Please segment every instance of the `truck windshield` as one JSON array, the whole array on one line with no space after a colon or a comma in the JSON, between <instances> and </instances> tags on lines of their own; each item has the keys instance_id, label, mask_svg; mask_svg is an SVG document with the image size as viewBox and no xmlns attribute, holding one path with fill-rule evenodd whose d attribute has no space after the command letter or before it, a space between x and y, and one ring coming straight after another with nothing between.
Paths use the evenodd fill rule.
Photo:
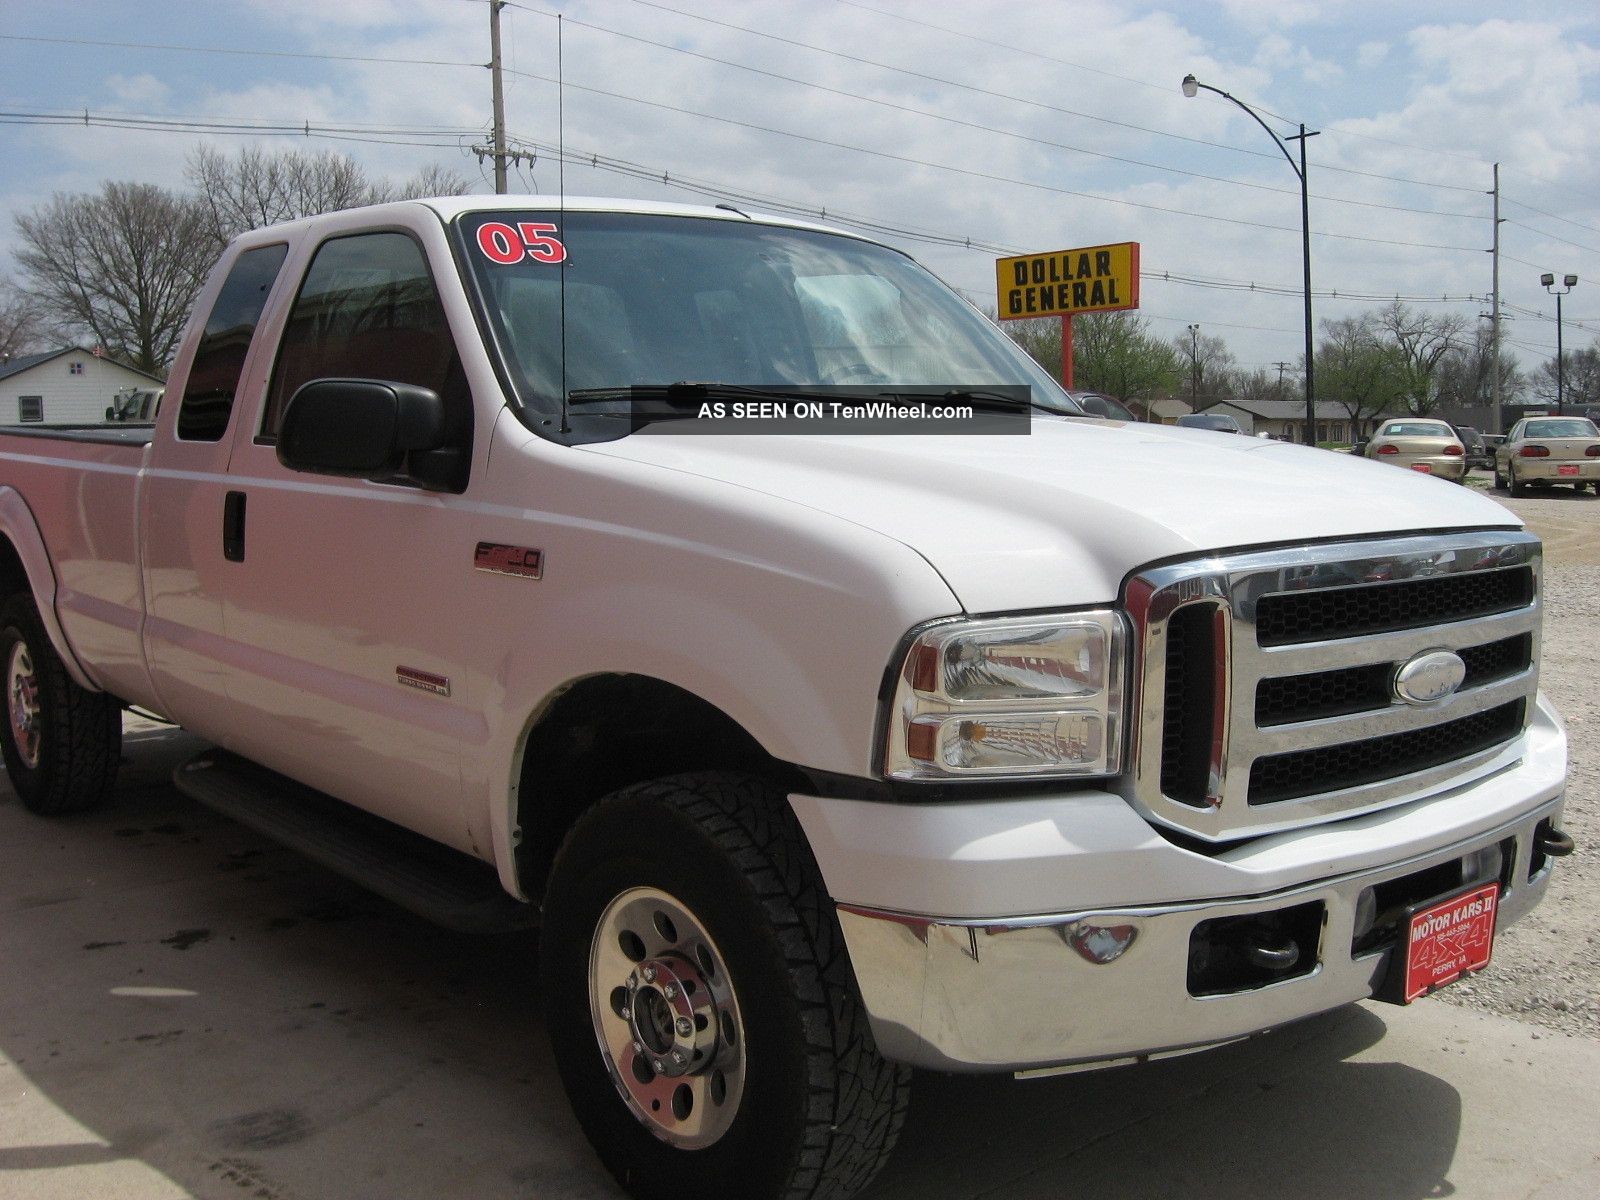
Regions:
<instances>
[{"instance_id":1,"label":"truck windshield","mask_svg":"<svg viewBox=\"0 0 1600 1200\"><path fill-rule=\"evenodd\" d=\"M1027 387L1066 414L1080 411L1053 379L998 330L914 261L886 247L842 236L738 220L618 213L522 211L466 213L457 222L462 250L509 377L523 407L544 417L559 409L562 395L691 382L786 389L837 386L855 391L916 387ZM562 364L561 274L565 270L565 371ZM575 423L594 418L596 413L573 413Z\"/></svg>"}]
</instances>

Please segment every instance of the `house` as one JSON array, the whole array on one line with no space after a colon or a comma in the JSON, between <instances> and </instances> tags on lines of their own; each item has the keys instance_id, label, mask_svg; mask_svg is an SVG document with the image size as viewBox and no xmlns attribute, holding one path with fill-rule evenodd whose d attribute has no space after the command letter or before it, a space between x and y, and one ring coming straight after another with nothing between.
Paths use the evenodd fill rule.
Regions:
<instances>
[{"instance_id":1,"label":"house","mask_svg":"<svg viewBox=\"0 0 1600 1200\"><path fill-rule=\"evenodd\" d=\"M119 391L160 387L162 379L102 357L78 345L27 355L21 355L0 362L0 424L46 423L56 425L104 424L106 411Z\"/></svg>"},{"instance_id":2,"label":"house","mask_svg":"<svg viewBox=\"0 0 1600 1200\"><path fill-rule=\"evenodd\" d=\"M1268 435L1283 440L1302 442L1305 422L1305 404L1303 399L1285 400L1223 401L1206 407L1203 411L1225 413L1236 418L1247 433ZM1316 440L1321 443L1350 444L1367 434L1383 420L1383 416L1364 418L1361 429L1352 432L1349 414L1345 407L1332 401L1315 401L1314 413L1317 427Z\"/></svg>"}]
</instances>

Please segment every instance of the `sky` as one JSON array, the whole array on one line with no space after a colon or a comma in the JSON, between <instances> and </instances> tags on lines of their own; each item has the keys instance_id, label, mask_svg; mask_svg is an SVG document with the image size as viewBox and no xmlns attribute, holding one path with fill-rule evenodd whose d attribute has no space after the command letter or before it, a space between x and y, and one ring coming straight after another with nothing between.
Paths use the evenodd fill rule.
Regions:
<instances>
[{"instance_id":1,"label":"sky","mask_svg":"<svg viewBox=\"0 0 1600 1200\"><path fill-rule=\"evenodd\" d=\"M1491 290L1491 163L1500 163L1504 344L1527 368L1555 353L1555 306L1539 274L1580 276L1564 307L1568 350L1600 338L1600 6L1588 0L1350 2L1274 0L1149 4L1087 0L924 0L525 0L503 10L507 129L535 161L516 170L511 190L557 192L556 145L588 161L565 166L566 193L707 202L734 195L747 211L783 205L870 223L978 304L993 306L995 256L1135 240L1142 245L1142 314L1160 336L1179 337L1191 322L1224 339L1245 369L1298 359L1303 345L1299 179L1266 131L1219 95L1182 96L1179 82L1188 72L1252 106L1280 137L1304 124L1321 132L1307 143L1315 319L1355 316L1396 295L1477 318ZM491 192L489 169L470 151L490 125L487 0L3 0L0 12L0 277L14 276L15 214L113 178L182 188L184 160L196 145L330 148L349 153L375 174L402 178L427 165L453 168ZM299 127L300 136L116 128L99 122L127 117Z\"/></svg>"}]
</instances>

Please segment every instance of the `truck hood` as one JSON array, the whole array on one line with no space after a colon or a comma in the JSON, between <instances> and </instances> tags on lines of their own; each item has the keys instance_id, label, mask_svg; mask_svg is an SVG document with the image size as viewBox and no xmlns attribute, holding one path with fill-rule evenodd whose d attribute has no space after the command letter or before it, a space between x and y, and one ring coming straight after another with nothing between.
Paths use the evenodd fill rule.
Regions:
<instances>
[{"instance_id":1,"label":"truck hood","mask_svg":"<svg viewBox=\"0 0 1600 1200\"><path fill-rule=\"evenodd\" d=\"M621 440L586 446L591 451L713 478L787 500L882 532L919 552L942 575L968 612L979 613L1100 603L1115 598L1127 573L1152 561L1256 545L1471 527L1515 528L1522 523L1508 509L1459 485L1353 456L1249 437L1159 426L1036 416L1028 436L769 436L638 433Z\"/></svg>"}]
</instances>

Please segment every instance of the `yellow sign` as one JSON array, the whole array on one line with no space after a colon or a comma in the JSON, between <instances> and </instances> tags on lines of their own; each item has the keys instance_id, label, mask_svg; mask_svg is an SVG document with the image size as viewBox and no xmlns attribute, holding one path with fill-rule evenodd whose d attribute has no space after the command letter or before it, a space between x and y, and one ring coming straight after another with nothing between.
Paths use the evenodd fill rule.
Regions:
<instances>
[{"instance_id":1,"label":"yellow sign","mask_svg":"<svg viewBox=\"0 0 1600 1200\"><path fill-rule=\"evenodd\" d=\"M1139 303L1139 243L1130 242L998 259L996 265L998 316L1003 320L1047 316L1069 316L1081 313L1137 308Z\"/></svg>"}]
</instances>

